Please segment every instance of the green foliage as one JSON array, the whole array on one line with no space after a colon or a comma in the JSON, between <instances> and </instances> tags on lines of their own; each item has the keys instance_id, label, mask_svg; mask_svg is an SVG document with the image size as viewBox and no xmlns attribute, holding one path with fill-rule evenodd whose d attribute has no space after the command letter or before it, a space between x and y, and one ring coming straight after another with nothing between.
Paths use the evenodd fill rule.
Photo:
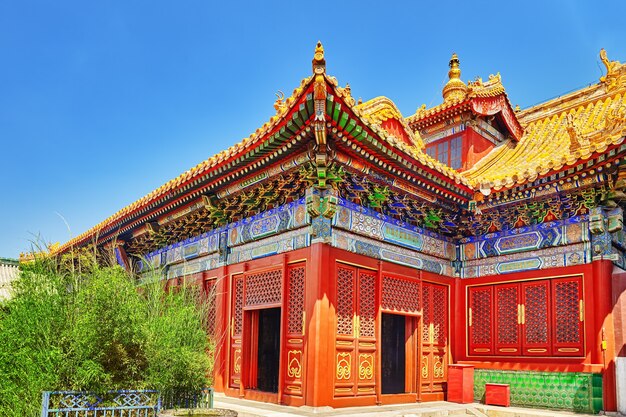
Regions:
<instances>
[{"instance_id":1,"label":"green foliage","mask_svg":"<svg viewBox=\"0 0 626 417\"><path fill-rule=\"evenodd\" d=\"M183 287L177 292L164 291L162 280L154 279L138 288L135 279L119 266L100 267L86 255L84 262L56 262L46 259L39 259L22 267L19 279L14 283L14 297L0 305L0 417L36 415L40 408L41 392L45 390L102 390L151 388L169 391L191 390L207 386L212 368L210 356L211 347L206 330L208 300L194 287Z\"/></svg>"}]
</instances>

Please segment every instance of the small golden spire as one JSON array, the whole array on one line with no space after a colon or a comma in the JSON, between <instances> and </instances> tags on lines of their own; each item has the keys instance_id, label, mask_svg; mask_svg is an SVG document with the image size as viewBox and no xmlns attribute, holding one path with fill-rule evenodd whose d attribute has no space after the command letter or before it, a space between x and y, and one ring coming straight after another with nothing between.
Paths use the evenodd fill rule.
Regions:
<instances>
[{"instance_id":1,"label":"small golden spire","mask_svg":"<svg viewBox=\"0 0 626 417\"><path fill-rule=\"evenodd\" d=\"M444 101L461 100L465 99L468 91L468 86L460 79L461 73L460 66L460 62L456 53L453 53L449 65L450 69L448 73L449 80L444 87L442 93Z\"/></svg>"},{"instance_id":2,"label":"small golden spire","mask_svg":"<svg viewBox=\"0 0 626 417\"><path fill-rule=\"evenodd\" d=\"M324 49L321 41L318 41L315 50L313 61L312 60L314 74L321 74L325 73L326 62L324 56Z\"/></svg>"}]
</instances>

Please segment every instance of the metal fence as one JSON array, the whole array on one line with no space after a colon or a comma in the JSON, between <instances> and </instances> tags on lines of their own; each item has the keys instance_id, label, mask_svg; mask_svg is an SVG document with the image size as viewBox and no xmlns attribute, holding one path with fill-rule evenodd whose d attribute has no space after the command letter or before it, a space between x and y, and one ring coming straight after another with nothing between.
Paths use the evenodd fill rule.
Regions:
<instances>
[{"instance_id":1,"label":"metal fence","mask_svg":"<svg viewBox=\"0 0 626 417\"><path fill-rule=\"evenodd\" d=\"M42 393L42 406L41 417L157 417L161 406L159 391L153 390L122 390L120 391L110 391L100 394L78 391L47 391Z\"/></svg>"},{"instance_id":2,"label":"metal fence","mask_svg":"<svg viewBox=\"0 0 626 417\"><path fill-rule=\"evenodd\" d=\"M196 391L170 391L161 393L161 404L163 409L195 408L206 409L213 408L213 388L206 388Z\"/></svg>"},{"instance_id":3,"label":"metal fence","mask_svg":"<svg viewBox=\"0 0 626 417\"><path fill-rule=\"evenodd\" d=\"M205 388L197 391L170 391L162 393L156 390L131 390L111 391L101 394L79 391L45 391L42 395L42 406L41 417L157 417L161 409L196 408L206 409L213 408L213 388Z\"/></svg>"}]
</instances>

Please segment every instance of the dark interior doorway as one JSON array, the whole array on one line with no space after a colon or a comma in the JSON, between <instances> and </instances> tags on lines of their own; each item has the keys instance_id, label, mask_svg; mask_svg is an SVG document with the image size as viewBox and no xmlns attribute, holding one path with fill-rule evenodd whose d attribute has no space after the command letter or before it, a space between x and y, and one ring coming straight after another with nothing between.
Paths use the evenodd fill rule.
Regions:
<instances>
[{"instance_id":1,"label":"dark interior doorway","mask_svg":"<svg viewBox=\"0 0 626 417\"><path fill-rule=\"evenodd\" d=\"M405 331L405 316L393 314L388 314L382 313L382 343L381 350L382 372L382 394L396 394L406 392L405 387L406 357L405 342L406 338Z\"/></svg>"},{"instance_id":2,"label":"dark interior doorway","mask_svg":"<svg viewBox=\"0 0 626 417\"><path fill-rule=\"evenodd\" d=\"M267 309L259 310L258 333L258 360L257 389L266 392L278 393L278 387L279 364L280 352L280 308Z\"/></svg>"}]
</instances>

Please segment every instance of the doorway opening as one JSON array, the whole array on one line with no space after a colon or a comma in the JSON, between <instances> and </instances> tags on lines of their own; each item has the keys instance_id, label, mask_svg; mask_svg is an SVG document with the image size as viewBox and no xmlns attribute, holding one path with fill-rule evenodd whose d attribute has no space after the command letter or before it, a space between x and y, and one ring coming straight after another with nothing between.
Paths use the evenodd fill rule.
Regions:
<instances>
[{"instance_id":1,"label":"doorway opening","mask_svg":"<svg viewBox=\"0 0 626 417\"><path fill-rule=\"evenodd\" d=\"M405 316L394 314L382 313L382 336L381 351L382 373L382 394L397 394L406 392L406 320Z\"/></svg>"},{"instance_id":2,"label":"doorway opening","mask_svg":"<svg viewBox=\"0 0 626 417\"><path fill-rule=\"evenodd\" d=\"M256 388L261 391L273 393L278 393L278 387L279 366L280 354L280 324L281 308L271 308L267 309L258 310L257 362L258 366L256 382Z\"/></svg>"}]
</instances>

